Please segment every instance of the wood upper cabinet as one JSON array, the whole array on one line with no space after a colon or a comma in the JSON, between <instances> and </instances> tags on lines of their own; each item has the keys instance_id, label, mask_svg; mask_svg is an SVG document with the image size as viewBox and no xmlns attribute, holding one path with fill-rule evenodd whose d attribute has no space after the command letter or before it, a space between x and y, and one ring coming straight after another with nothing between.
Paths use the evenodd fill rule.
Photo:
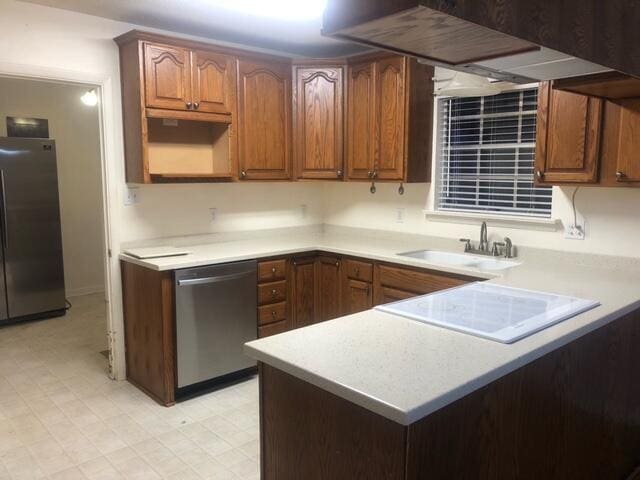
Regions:
<instances>
[{"instance_id":1,"label":"wood upper cabinet","mask_svg":"<svg viewBox=\"0 0 640 480\"><path fill-rule=\"evenodd\" d=\"M340 179L343 175L343 66L326 66L318 67L297 65L293 67L294 83L294 159L297 179Z\"/></svg>"},{"instance_id":2,"label":"wood upper cabinet","mask_svg":"<svg viewBox=\"0 0 640 480\"><path fill-rule=\"evenodd\" d=\"M239 123L238 134L240 175L242 179L279 180L288 180L291 176L290 160L291 138L291 69L289 64L240 58L238 66L238 96L239 100L238 117Z\"/></svg>"},{"instance_id":3,"label":"wood upper cabinet","mask_svg":"<svg viewBox=\"0 0 640 480\"><path fill-rule=\"evenodd\" d=\"M405 89L405 68L406 58L397 56L385 58L377 62L376 87L377 108L378 112L376 116L376 163L375 167L376 177L381 180L400 180L404 179L405 117L405 102L406 98ZM431 132L424 132L426 136Z\"/></svg>"},{"instance_id":4,"label":"wood upper cabinet","mask_svg":"<svg viewBox=\"0 0 640 480\"><path fill-rule=\"evenodd\" d=\"M338 257L320 256L317 260L318 298L317 313L316 322L324 321L333 319L342 315L341 294L342 294L341 281L341 261Z\"/></svg>"},{"instance_id":5,"label":"wood upper cabinet","mask_svg":"<svg viewBox=\"0 0 640 480\"><path fill-rule=\"evenodd\" d=\"M638 186L640 179L640 98L632 98L612 102L606 101L605 108L602 153L601 159L602 165L601 184L608 186Z\"/></svg>"},{"instance_id":6,"label":"wood upper cabinet","mask_svg":"<svg viewBox=\"0 0 640 480\"><path fill-rule=\"evenodd\" d=\"M428 182L430 177L433 100L433 67L419 64L413 59L396 55L370 56L351 61L348 68L347 94L348 98L347 119L347 179L360 180L375 180L405 182Z\"/></svg>"},{"instance_id":7,"label":"wood upper cabinet","mask_svg":"<svg viewBox=\"0 0 640 480\"><path fill-rule=\"evenodd\" d=\"M204 50L196 50L191 53L192 69L192 83L193 93L192 97L194 109L202 112L219 113L229 113L235 110L236 94L236 71L235 67L236 61L234 57Z\"/></svg>"},{"instance_id":8,"label":"wood upper cabinet","mask_svg":"<svg viewBox=\"0 0 640 480\"><path fill-rule=\"evenodd\" d=\"M292 292L290 297L292 300L292 324L293 328L303 327L312 324L316 322L316 305L318 293L317 291L316 268L316 259L314 255L309 257L295 258L291 260L291 266Z\"/></svg>"},{"instance_id":9,"label":"wood upper cabinet","mask_svg":"<svg viewBox=\"0 0 640 480\"><path fill-rule=\"evenodd\" d=\"M376 120L375 116L374 67L374 62L366 61L350 64L348 68L348 96L347 119L347 147L346 151L347 177L351 179L369 179L374 169L374 135Z\"/></svg>"},{"instance_id":10,"label":"wood upper cabinet","mask_svg":"<svg viewBox=\"0 0 640 480\"><path fill-rule=\"evenodd\" d=\"M589 184L598 182L601 129L603 106L603 100L597 98L565 91L555 90L550 82L543 82L539 88L535 170L536 181L543 183Z\"/></svg>"},{"instance_id":11,"label":"wood upper cabinet","mask_svg":"<svg viewBox=\"0 0 640 480\"><path fill-rule=\"evenodd\" d=\"M188 110L191 103L191 64L190 53L188 49L149 43L144 43L144 78L146 106L156 108L180 110Z\"/></svg>"}]
</instances>

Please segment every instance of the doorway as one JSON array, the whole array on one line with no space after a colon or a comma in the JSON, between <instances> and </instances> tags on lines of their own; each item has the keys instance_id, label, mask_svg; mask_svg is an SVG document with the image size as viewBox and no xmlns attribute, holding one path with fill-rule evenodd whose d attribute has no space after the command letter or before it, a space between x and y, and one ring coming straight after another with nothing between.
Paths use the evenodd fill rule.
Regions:
<instances>
[{"instance_id":1,"label":"doorway","mask_svg":"<svg viewBox=\"0 0 640 480\"><path fill-rule=\"evenodd\" d=\"M93 375L103 369L105 379L112 374L112 360L108 338L108 321L106 296L106 264L105 219L101 116L99 101L99 88L94 85L0 76L0 137L20 135L20 131L14 131L15 119L23 120L38 119L42 129L36 134L41 137L47 136L54 141L59 203L61 236L67 310L65 316L29 322L20 322L0 327L0 345L10 343L17 358L28 361L29 353L33 354L32 362L48 362L57 367L56 371L39 371L46 376L51 375L63 380L66 374L82 373L86 367L92 369ZM33 345L41 345L39 352L32 349Z\"/></svg>"}]
</instances>

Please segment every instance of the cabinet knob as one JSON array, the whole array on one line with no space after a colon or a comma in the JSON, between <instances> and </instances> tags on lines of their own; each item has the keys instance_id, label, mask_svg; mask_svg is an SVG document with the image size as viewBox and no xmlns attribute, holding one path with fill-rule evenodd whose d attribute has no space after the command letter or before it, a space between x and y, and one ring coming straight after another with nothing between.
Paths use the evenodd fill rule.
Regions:
<instances>
[{"instance_id":1,"label":"cabinet knob","mask_svg":"<svg viewBox=\"0 0 640 480\"><path fill-rule=\"evenodd\" d=\"M373 171L368 171L367 174L369 178L372 178L373 176Z\"/></svg>"},{"instance_id":2,"label":"cabinet knob","mask_svg":"<svg viewBox=\"0 0 640 480\"><path fill-rule=\"evenodd\" d=\"M626 178L626 174L622 171L617 171L615 175L616 175L616 177L617 181L621 181L625 179Z\"/></svg>"},{"instance_id":3,"label":"cabinet knob","mask_svg":"<svg viewBox=\"0 0 640 480\"><path fill-rule=\"evenodd\" d=\"M278 291L276 289L272 289L271 293L273 297L277 296Z\"/></svg>"},{"instance_id":4,"label":"cabinet knob","mask_svg":"<svg viewBox=\"0 0 640 480\"><path fill-rule=\"evenodd\" d=\"M340 266L340 262L338 261L336 261L335 266L338 267Z\"/></svg>"},{"instance_id":5,"label":"cabinet knob","mask_svg":"<svg viewBox=\"0 0 640 480\"><path fill-rule=\"evenodd\" d=\"M536 174L536 177L539 181L543 180L544 176L544 172L540 170L537 170L535 176Z\"/></svg>"},{"instance_id":6,"label":"cabinet knob","mask_svg":"<svg viewBox=\"0 0 640 480\"><path fill-rule=\"evenodd\" d=\"M192 102L186 102L186 105L187 109L191 109L193 105Z\"/></svg>"},{"instance_id":7,"label":"cabinet knob","mask_svg":"<svg viewBox=\"0 0 640 480\"><path fill-rule=\"evenodd\" d=\"M271 270L272 273L275 274L277 270L276 267L273 267Z\"/></svg>"},{"instance_id":8,"label":"cabinet knob","mask_svg":"<svg viewBox=\"0 0 640 480\"><path fill-rule=\"evenodd\" d=\"M193 105L194 109L198 109L199 107L199 102L195 102Z\"/></svg>"},{"instance_id":9,"label":"cabinet knob","mask_svg":"<svg viewBox=\"0 0 640 480\"><path fill-rule=\"evenodd\" d=\"M373 179L377 178L378 174L377 170L374 170L372 173L372 178L375 178Z\"/></svg>"},{"instance_id":10,"label":"cabinet knob","mask_svg":"<svg viewBox=\"0 0 640 480\"><path fill-rule=\"evenodd\" d=\"M340 178L344 175L343 174L342 170L337 170L336 174L338 178Z\"/></svg>"},{"instance_id":11,"label":"cabinet knob","mask_svg":"<svg viewBox=\"0 0 640 480\"><path fill-rule=\"evenodd\" d=\"M355 276L358 277L359 277L360 273L360 272L359 268L356 267L354 271Z\"/></svg>"},{"instance_id":12,"label":"cabinet knob","mask_svg":"<svg viewBox=\"0 0 640 480\"><path fill-rule=\"evenodd\" d=\"M277 315L276 311L272 311L271 314L273 318L274 316L274 319Z\"/></svg>"},{"instance_id":13,"label":"cabinet knob","mask_svg":"<svg viewBox=\"0 0 640 480\"><path fill-rule=\"evenodd\" d=\"M247 175L246 171L242 170L241 173L241 178L246 178L247 176Z\"/></svg>"}]
</instances>

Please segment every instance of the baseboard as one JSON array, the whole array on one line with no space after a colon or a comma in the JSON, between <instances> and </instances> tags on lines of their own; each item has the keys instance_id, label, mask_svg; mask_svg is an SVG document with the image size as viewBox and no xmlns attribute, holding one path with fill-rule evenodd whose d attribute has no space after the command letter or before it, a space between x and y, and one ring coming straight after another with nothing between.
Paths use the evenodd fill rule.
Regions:
<instances>
[{"instance_id":1,"label":"baseboard","mask_svg":"<svg viewBox=\"0 0 640 480\"><path fill-rule=\"evenodd\" d=\"M66 295L68 298L80 296L87 295L91 294L104 293L104 285L96 285L92 286L88 286L79 288L71 289L66 289Z\"/></svg>"}]
</instances>

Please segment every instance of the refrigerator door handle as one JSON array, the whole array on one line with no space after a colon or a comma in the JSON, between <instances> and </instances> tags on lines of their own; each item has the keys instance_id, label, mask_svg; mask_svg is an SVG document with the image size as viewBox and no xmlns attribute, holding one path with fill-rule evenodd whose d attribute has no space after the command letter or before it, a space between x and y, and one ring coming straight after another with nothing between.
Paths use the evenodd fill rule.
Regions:
<instances>
[{"instance_id":1,"label":"refrigerator door handle","mask_svg":"<svg viewBox=\"0 0 640 480\"><path fill-rule=\"evenodd\" d=\"M1 204L2 213L1 211L2 219L1 217L2 239L3 248L7 249L9 240L8 236L7 219L7 204L6 199L5 178L4 171L0 169L0 177L1 199L2 206Z\"/></svg>"}]
</instances>

